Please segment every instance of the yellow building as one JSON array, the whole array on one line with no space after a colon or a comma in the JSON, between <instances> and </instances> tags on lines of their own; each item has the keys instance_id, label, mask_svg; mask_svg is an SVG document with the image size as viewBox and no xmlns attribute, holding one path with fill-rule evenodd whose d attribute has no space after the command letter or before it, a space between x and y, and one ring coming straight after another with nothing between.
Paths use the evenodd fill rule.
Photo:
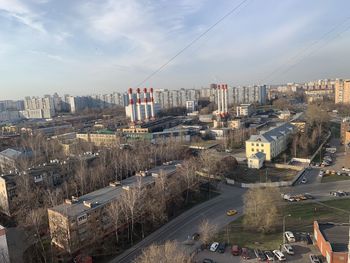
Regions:
<instances>
[{"instance_id":1,"label":"yellow building","mask_svg":"<svg viewBox=\"0 0 350 263\"><path fill-rule=\"evenodd\" d=\"M83 133L77 134L77 138L82 140L88 142L92 143L97 146L112 146L117 144L120 142L120 138L117 134L113 132L106 133L99 132L101 133Z\"/></svg>"},{"instance_id":2,"label":"yellow building","mask_svg":"<svg viewBox=\"0 0 350 263\"><path fill-rule=\"evenodd\" d=\"M335 87L335 103L340 103L349 104L350 102L350 80L336 80Z\"/></svg>"},{"instance_id":3,"label":"yellow building","mask_svg":"<svg viewBox=\"0 0 350 263\"><path fill-rule=\"evenodd\" d=\"M294 129L293 125L289 123L285 123L283 124L272 128L267 131L263 132L258 135L251 135L250 139L246 141L245 146L246 144L246 157L249 158L258 152L263 152L266 156L266 161L270 161L281 153L287 148L289 136L293 133Z\"/></svg>"}]
</instances>

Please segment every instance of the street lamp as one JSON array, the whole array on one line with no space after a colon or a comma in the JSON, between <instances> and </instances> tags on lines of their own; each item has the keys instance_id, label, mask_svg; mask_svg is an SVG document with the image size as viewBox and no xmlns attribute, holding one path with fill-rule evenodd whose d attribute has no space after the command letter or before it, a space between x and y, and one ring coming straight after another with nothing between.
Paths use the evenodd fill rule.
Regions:
<instances>
[{"instance_id":1,"label":"street lamp","mask_svg":"<svg viewBox=\"0 0 350 263\"><path fill-rule=\"evenodd\" d=\"M282 232L283 236L283 244L287 243L285 241L285 219L286 217L290 217L292 215L290 214L286 215L284 215L283 218L283 234Z\"/></svg>"}]
</instances>

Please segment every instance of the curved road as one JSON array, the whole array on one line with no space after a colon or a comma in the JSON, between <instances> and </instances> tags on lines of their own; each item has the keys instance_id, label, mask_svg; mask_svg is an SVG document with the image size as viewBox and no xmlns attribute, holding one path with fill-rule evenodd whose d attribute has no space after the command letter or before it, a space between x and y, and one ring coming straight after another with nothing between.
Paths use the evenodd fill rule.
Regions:
<instances>
[{"instance_id":1,"label":"curved road","mask_svg":"<svg viewBox=\"0 0 350 263\"><path fill-rule=\"evenodd\" d=\"M110 261L109 263L128 263L133 261L142 251L142 249L154 243L162 243L167 240L175 240L182 242L186 240L189 234L191 235L198 230L198 226L203 219L207 219L221 228L237 218L242 213L243 201L243 195L246 190L241 188L223 184L219 187L222 194L189 210L178 216L144 239L129 249L119 256ZM344 190L350 189L350 180L327 183L321 183L317 177L318 169L313 169L304 174L309 181L305 184L298 184L293 187L287 187L281 188L281 192L295 194L311 193L317 200L322 200L334 198L330 196L329 191ZM236 209L238 212L238 216L230 217L225 214L228 209Z\"/></svg>"}]
</instances>

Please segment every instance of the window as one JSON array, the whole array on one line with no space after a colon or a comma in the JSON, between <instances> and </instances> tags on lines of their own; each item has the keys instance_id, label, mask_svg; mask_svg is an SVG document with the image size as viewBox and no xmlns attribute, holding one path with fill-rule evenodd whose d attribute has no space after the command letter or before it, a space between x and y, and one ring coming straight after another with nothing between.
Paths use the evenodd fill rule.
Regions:
<instances>
[{"instance_id":1,"label":"window","mask_svg":"<svg viewBox=\"0 0 350 263\"><path fill-rule=\"evenodd\" d=\"M78 226L79 225L86 222L87 220L87 214L84 214L77 217Z\"/></svg>"},{"instance_id":2,"label":"window","mask_svg":"<svg viewBox=\"0 0 350 263\"><path fill-rule=\"evenodd\" d=\"M256 151L254 150L256 149L252 148L252 152Z\"/></svg>"},{"instance_id":3,"label":"window","mask_svg":"<svg viewBox=\"0 0 350 263\"><path fill-rule=\"evenodd\" d=\"M264 153L264 150L262 148L261 152Z\"/></svg>"},{"instance_id":4,"label":"window","mask_svg":"<svg viewBox=\"0 0 350 263\"><path fill-rule=\"evenodd\" d=\"M251 143L251 146L254 146L254 143Z\"/></svg>"}]
</instances>

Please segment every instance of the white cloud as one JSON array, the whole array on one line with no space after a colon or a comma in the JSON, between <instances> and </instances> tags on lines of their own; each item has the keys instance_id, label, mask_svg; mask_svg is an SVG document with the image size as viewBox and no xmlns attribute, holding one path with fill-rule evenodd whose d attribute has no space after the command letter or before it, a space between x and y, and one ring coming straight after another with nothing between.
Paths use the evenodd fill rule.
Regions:
<instances>
[{"instance_id":1,"label":"white cloud","mask_svg":"<svg viewBox=\"0 0 350 263\"><path fill-rule=\"evenodd\" d=\"M55 54L49 54L51 53L35 50L29 50L29 52L35 55L42 56L43 56L52 60L53 60L57 61L62 62L66 61L63 57Z\"/></svg>"},{"instance_id":2,"label":"white cloud","mask_svg":"<svg viewBox=\"0 0 350 263\"><path fill-rule=\"evenodd\" d=\"M14 18L21 23L33 29L42 33L46 33L46 31L39 19L39 16L32 11L25 5L21 2L17 0L0 0L0 11L2 11L10 17Z\"/></svg>"}]
</instances>

